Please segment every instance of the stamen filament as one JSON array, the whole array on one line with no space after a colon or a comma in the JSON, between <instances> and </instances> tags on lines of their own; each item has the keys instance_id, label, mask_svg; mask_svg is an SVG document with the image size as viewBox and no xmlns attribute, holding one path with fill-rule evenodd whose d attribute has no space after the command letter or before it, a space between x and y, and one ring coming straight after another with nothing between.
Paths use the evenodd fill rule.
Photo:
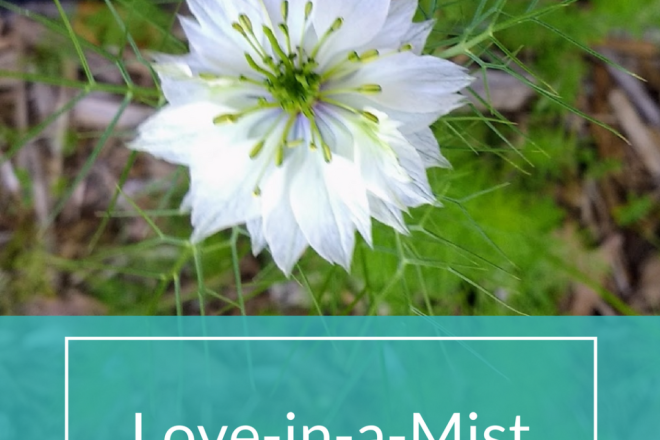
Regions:
<instances>
[{"instance_id":1,"label":"stamen filament","mask_svg":"<svg viewBox=\"0 0 660 440\"><path fill-rule=\"evenodd\" d=\"M370 62L400 53L399 51L393 51L385 53L380 53L376 50L365 51L362 55L357 54L355 51L350 53L347 59L339 61L337 64L329 68L321 77L323 81L327 80L336 74L338 70L346 65L348 61L354 64L345 68L337 78L341 78L362 68L362 63L366 63Z\"/></svg>"},{"instance_id":2,"label":"stamen filament","mask_svg":"<svg viewBox=\"0 0 660 440\"><path fill-rule=\"evenodd\" d=\"M288 139L289 134L294 123L298 116L297 114L291 114L283 130L281 140L276 149L275 156L275 163L278 168L283 164L284 156L284 149L288 142L287 137Z\"/></svg>"},{"instance_id":3,"label":"stamen filament","mask_svg":"<svg viewBox=\"0 0 660 440\"><path fill-rule=\"evenodd\" d=\"M232 114L222 114L217 116L213 119L213 123L217 125L225 123L235 123L241 118L251 113L270 108L275 108L279 107L279 103L272 102L268 102L260 101L257 106L250 107L245 109L240 112Z\"/></svg>"},{"instance_id":4,"label":"stamen filament","mask_svg":"<svg viewBox=\"0 0 660 440\"><path fill-rule=\"evenodd\" d=\"M305 13L303 25L301 28L301 32L299 46L297 47L299 63L299 67L302 68L304 62L303 58L304 38L306 34L307 24L311 15L313 8L313 3L310 1L308 1L305 6Z\"/></svg>"},{"instance_id":5,"label":"stamen filament","mask_svg":"<svg viewBox=\"0 0 660 440\"><path fill-rule=\"evenodd\" d=\"M286 41L288 55L287 57L293 64L293 60L291 58L292 51L291 40L290 38L288 25L284 23L282 23L278 25L278 26L280 30L285 37Z\"/></svg>"},{"instance_id":6,"label":"stamen filament","mask_svg":"<svg viewBox=\"0 0 660 440\"><path fill-rule=\"evenodd\" d=\"M288 55L284 53L277 40L272 30L268 27L264 25L263 28L264 34L271 44L271 46L282 62L292 69L294 68L294 66Z\"/></svg>"},{"instance_id":7,"label":"stamen filament","mask_svg":"<svg viewBox=\"0 0 660 440\"><path fill-rule=\"evenodd\" d=\"M319 51L322 46L330 36L342 27L343 23L343 18L339 17L333 23L330 27L325 33L319 40L316 44L312 51L310 58L315 58Z\"/></svg>"},{"instance_id":8,"label":"stamen filament","mask_svg":"<svg viewBox=\"0 0 660 440\"><path fill-rule=\"evenodd\" d=\"M333 157L332 152L329 146L324 142L322 142L322 147L324 159L327 163L330 163L331 162Z\"/></svg>"},{"instance_id":9,"label":"stamen filament","mask_svg":"<svg viewBox=\"0 0 660 440\"><path fill-rule=\"evenodd\" d=\"M382 92L382 86L375 84L367 84L356 88L338 89L332 89L323 91L319 95L320 97L329 96L340 94L351 93L360 93L370 95L377 94Z\"/></svg>"},{"instance_id":10,"label":"stamen filament","mask_svg":"<svg viewBox=\"0 0 660 440\"><path fill-rule=\"evenodd\" d=\"M379 123L378 117L372 113L366 111L358 110L340 102L335 100L325 97L321 100L327 103L338 107L351 113L362 116L371 122L375 123Z\"/></svg>"},{"instance_id":11,"label":"stamen filament","mask_svg":"<svg viewBox=\"0 0 660 440\"><path fill-rule=\"evenodd\" d=\"M255 80L244 75L240 75L239 77L239 81L248 83L267 88L267 84L263 81Z\"/></svg>"},{"instance_id":12,"label":"stamen filament","mask_svg":"<svg viewBox=\"0 0 660 440\"><path fill-rule=\"evenodd\" d=\"M265 140L262 140L254 146L252 150L250 151L249 156L251 159L255 159L261 152L262 151L265 144Z\"/></svg>"},{"instance_id":13,"label":"stamen filament","mask_svg":"<svg viewBox=\"0 0 660 440\"><path fill-rule=\"evenodd\" d=\"M248 63L252 69L264 75L272 82L276 82L277 78L270 72L263 68L257 64L249 53L245 53L245 57Z\"/></svg>"},{"instance_id":14,"label":"stamen filament","mask_svg":"<svg viewBox=\"0 0 660 440\"><path fill-rule=\"evenodd\" d=\"M236 22L232 23L232 27L242 35L248 43L263 60L267 57L265 50L258 45L254 43L242 25ZM249 18L246 17L251 28L251 22L249 22ZM243 15L238 19L240 20ZM251 31L251 35L255 35L252 33ZM252 30L250 27L250 31Z\"/></svg>"}]
</instances>

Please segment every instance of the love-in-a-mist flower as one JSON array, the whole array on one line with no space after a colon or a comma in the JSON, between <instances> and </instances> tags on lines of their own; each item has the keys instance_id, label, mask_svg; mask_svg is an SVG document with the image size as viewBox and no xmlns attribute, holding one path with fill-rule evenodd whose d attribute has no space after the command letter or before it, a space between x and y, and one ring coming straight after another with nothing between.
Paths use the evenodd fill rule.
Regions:
<instances>
[{"instance_id":1,"label":"love-in-a-mist flower","mask_svg":"<svg viewBox=\"0 0 660 440\"><path fill-rule=\"evenodd\" d=\"M183 205L191 210L194 242L234 225L246 224L255 254L268 247L277 265L288 274L308 246L328 261L349 268L357 230L371 244L371 217L405 233L403 214L408 208L435 202L425 171L432 166L449 167L429 126L440 116L463 104L457 92L472 81L464 69L446 60L420 55L434 22L413 23L417 0L188 0L196 20L180 17L191 51L183 56L157 56L155 66L168 104L140 127L138 135L131 147L190 168L190 190Z\"/></svg>"}]
</instances>

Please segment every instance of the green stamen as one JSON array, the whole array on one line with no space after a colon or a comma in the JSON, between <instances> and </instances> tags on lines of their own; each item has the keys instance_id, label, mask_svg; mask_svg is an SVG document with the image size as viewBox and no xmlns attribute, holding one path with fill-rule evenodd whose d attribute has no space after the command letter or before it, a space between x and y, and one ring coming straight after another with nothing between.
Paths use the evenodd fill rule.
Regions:
<instances>
[{"instance_id":1,"label":"green stamen","mask_svg":"<svg viewBox=\"0 0 660 440\"><path fill-rule=\"evenodd\" d=\"M245 37L247 37L247 35L245 31L241 25L239 23L235 22L233 23L232 24L232 28L239 32L240 33Z\"/></svg>"},{"instance_id":2,"label":"green stamen","mask_svg":"<svg viewBox=\"0 0 660 440\"><path fill-rule=\"evenodd\" d=\"M221 77L215 74L209 73L199 73L198 77L204 80L210 80L208 81L215 80L221 79Z\"/></svg>"},{"instance_id":3,"label":"green stamen","mask_svg":"<svg viewBox=\"0 0 660 440\"><path fill-rule=\"evenodd\" d=\"M284 159L284 145L282 144L277 147L275 157L275 163L277 167L278 167L282 166Z\"/></svg>"},{"instance_id":4,"label":"green stamen","mask_svg":"<svg viewBox=\"0 0 660 440\"><path fill-rule=\"evenodd\" d=\"M281 23L277 26L285 37L287 46L287 49L289 53L290 54L285 56L292 62L293 62L291 51L291 41L289 33L289 29L287 25L285 23Z\"/></svg>"},{"instance_id":5,"label":"green stamen","mask_svg":"<svg viewBox=\"0 0 660 440\"><path fill-rule=\"evenodd\" d=\"M371 61L378 57L380 55L378 50L374 49L373 50L369 50L360 55L359 59L361 60L359 61L366 62Z\"/></svg>"},{"instance_id":6,"label":"green stamen","mask_svg":"<svg viewBox=\"0 0 660 440\"><path fill-rule=\"evenodd\" d=\"M235 123L239 119L241 115L239 114L224 114L218 116L213 119L213 124L218 125L228 123Z\"/></svg>"},{"instance_id":7,"label":"green stamen","mask_svg":"<svg viewBox=\"0 0 660 440\"><path fill-rule=\"evenodd\" d=\"M331 32L335 32L341 28L343 24L344 20L344 19L340 17L335 20L329 31Z\"/></svg>"},{"instance_id":8,"label":"green stamen","mask_svg":"<svg viewBox=\"0 0 660 440\"><path fill-rule=\"evenodd\" d=\"M358 92L366 94L377 94L381 92L382 92L382 88L380 85L374 84L369 84L361 86L357 90Z\"/></svg>"},{"instance_id":9,"label":"green stamen","mask_svg":"<svg viewBox=\"0 0 660 440\"><path fill-rule=\"evenodd\" d=\"M263 75L267 76L271 81L271 82L276 80L276 77L270 72L264 69L256 63L250 54L246 53L245 52L245 57L248 63L253 70L255 70Z\"/></svg>"},{"instance_id":10,"label":"green stamen","mask_svg":"<svg viewBox=\"0 0 660 440\"><path fill-rule=\"evenodd\" d=\"M325 33L319 40L316 44L311 54L311 58L315 58L318 52L327 39L334 33L342 27L344 20L343 18L339 17L333 23L330 27Z\"/></svg>"},{"instance_id":11,"label":"green stamen","mask_svg":"<svg viewBox=\"0 0 660 440\"><path fill-rule=\"evenodd\" d=\"M318 40L310 52L305 50L304 38L306 34L307 24L315 7L312 1L305 3L305 20L299 46L292 48L290 30L287 24L289 17L289 1L285 0L280 3L283 22L262 27L269 46L265 46L256 36L253 24L247 15L241 14L232 27L241 34L254 50L244 54L247 63L256 73L255 78L264 78L260 81L243 75L239 76L240 82L248 82L267 89L268 98L256 98L257 105L236 114L218 115L213 121L217 124L235 122L248 113L275 107L282 109L277 122L271 129L271 132L277 126L282 127L282 118L286 118L278 144L267 148L269 163L272 159L277 167L282 166L287 155L287 150L308 144L311 151L321 150L324 160L329 163L334 159L331 147L325 142L315 119L315 105L321 101L333 104L333 99L326 98L330 91L322 91L321 87L326 78L317 73L319 64L315 59L318 52L333 33L340 31L345 21L340 17L335 19L326 31ZM363 54L353 53L334 68L333 72L344 69L343 65L350 61L363 62L378 57L378 51L368 51ZM310 123L310 138L300 138L293 133L293 128L299 117L305 117ZM376 84L365 84L348 91L369 94L381 93L382 87ZM266 148L267 135L250 149L249 156L252 160L258 158ZM361 115L373 122L378 122L378 118L370 113L357 110L342 104L338 105L357 115ZM262 193L258 184L254 190L254 195L258 196ZM285 39L276 37L275 24ZM211 79L216 77L209 75L203 78Z\"/></svg>"},{"instance_id":12,"label":"green stamen","mask_svg":"<svg viewBox=\"0 0 660 440\"><path fill-rule=\"evenodd\" d=\"M252 34L253 30L252 23L248 16L244 14L240 14L242 15L239 15L239 21L243 29Z\"/></svg>"},{"instance_id":13,"label":"green stamen","mask_svg":"<svg viewBox=\"0 0 660 440\"><path fill-rule=\"evenodd\" d=\"M329 146L324 142L322 142L322 147L324 159L327 162L325 163L330 163L332 160L332 152Z\"/></svg>"},{"instance_id":14,"label":"green stamen","mask_svg":"<svg viewBox=\"0 0 660 440\"><path fill-rule=\"evenodd\" d=\"M249 156L251 159L255 159L261 152L262 151L265 144L265 141L261 141L253 147L254 148L250 151Z\"/></svg>"},{"instance_id":15,"label":"green stamen","mask_svg":"<svg viewBox=\"0 0 660 440\"><path fill-rule=\"evenodd\" d=\"M263 28L264 33L269 41L273 49L282 62L286 63L290 65L289 67L293 67L293 65L287 54L285 54L274 34L272 30L268 27L264 25Z\"/></svg>"},{"instance_id":16,"label":"green stamen","mask_svg":"<svg viewBox=\"0 0 660 440\"><path fill-rule=\"evenodd\" d=\"M379 123L379 118L375 115L372 113L366 111L362 111L361 113L365 118L374 123Z\"/></svg>"},{"instance_id":17,"label":"green stamen","mask_svg":"<svg viewBox=\"0 0 660 440\"><path fill-rule=\"evenodd\" d=\"M287 142L286 145L287 148L295 148L303 144L305 140L301 139L295 139L297 140L292 140Z\"/></svg>"},{"instance_id":18,"label":"green stamen","mask_svg":"<svg viewBox=\"0 0 660 440\"><path fill-rule=\"evenodd\" d=\"M281 7L281 14L285 23L286 22L288 21L289 7L289 2L285 0L285 1L282 2Z\"/></svg>"}]
</instances>

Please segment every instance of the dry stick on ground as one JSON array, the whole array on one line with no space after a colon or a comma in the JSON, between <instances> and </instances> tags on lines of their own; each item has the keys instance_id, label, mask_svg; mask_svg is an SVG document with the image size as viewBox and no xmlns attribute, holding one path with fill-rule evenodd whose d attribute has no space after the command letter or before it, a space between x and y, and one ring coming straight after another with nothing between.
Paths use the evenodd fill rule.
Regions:
<instances>
[{"instance_id":1,"label":"dry stick on ground","mask_svg":"<svg viewBox=\"0 0 660 440\"><path fill-rule=\"evenodd\" d=\"M4 159L0 153L0 184L3 189L7 191L10 195L16 199L20 198L20 183L15 173L12 163L9 161L3 161Z\"/></svg>"},{"instance_id":2,"label":"dry stick on ground","mask_svg":"<svg viewBox=\"0 0 660 440\"><path fill-rule=\"evenodd\" d=\"M644 123L636 111L635 108L626 95L619 89L613 89L609 95L609 101L620 124L625 134L629 137L633 148L653 178L656 184L660 184L660 150L652 137L648 128Z\"/></svg>"},{"instance_id":3,"label":"dry stick on ground","mask_svg":"<svg viewBox=\"0 0 660 440\"><path fill-rule=\"evenodd\" d=\"M655 100L647 91L641 81L618 69L609 64L606 69L612 77L619 85L649 124L656 127L660 127L660 108ZM623 60L614 51L608 50L601 50L602 54L618 64L622 64Z\"/></svg>"}]
</instances>

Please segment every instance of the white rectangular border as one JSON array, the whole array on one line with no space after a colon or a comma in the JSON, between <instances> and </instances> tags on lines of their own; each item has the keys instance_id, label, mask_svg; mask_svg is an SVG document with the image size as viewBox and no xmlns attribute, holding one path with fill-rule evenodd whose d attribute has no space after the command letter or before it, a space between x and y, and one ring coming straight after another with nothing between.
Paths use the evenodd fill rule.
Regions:
<instances>
[{"instance_id":1,"label":"white rectangular border","mask_svg":"<svg viewBox=\"0 0 660 440\"><path fill-rule=\"evenodd\" d=\"M598 337L592 337L65 337L65 435L64 440L69 440L69 341L593 341L594 368L594 440L598 440Z\"/></svg>"}]
</instances>

